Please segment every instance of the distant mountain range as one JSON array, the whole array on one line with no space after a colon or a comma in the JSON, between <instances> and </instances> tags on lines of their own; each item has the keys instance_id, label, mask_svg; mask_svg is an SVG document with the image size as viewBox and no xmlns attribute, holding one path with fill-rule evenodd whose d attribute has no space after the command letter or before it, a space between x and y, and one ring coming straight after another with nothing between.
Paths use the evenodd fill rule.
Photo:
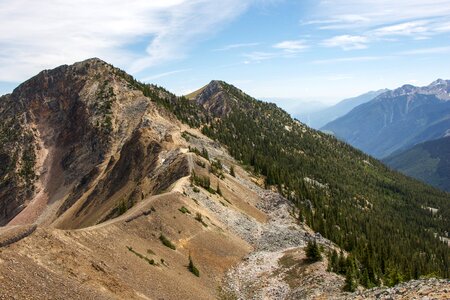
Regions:
<instances>
[{"instance_id":1,"label":"distant mountain range","mask_svg":"<svg viewBox=\"0 0 450 300\"><path fill-rule=\"evenodd\" d=\"M384 92L388 91L388 89L383 89L376 91L371 91L356 97L345 99L334 105L330 107L328 107L311 112L303 112L296 115L297 118L309 126L313 128L318 129L330 122L346 114L356 107L364 103L368 102Z\"/></svg>"},{"instance_id":2,"label":"distant mountain range","mask_svg":"<svg viewBox=\"0 0 450 300\"><path fill-rule=\"evenodd\" d=\"M372 100L356 107L347 114L329 123L320 129L328 132L371 155L377 158L384 158L396 152L405 150L419 143L443 137L450 132L450 81L440 79L424 87L417 87L410 85L405 85L397 89L383 93Z\"/></svg>"},{"instance_id":3,"label":"distant mountain range","mask_svg":"<svg viewBox=\"0 0 450 300\"><path fill-rule=\"evenodd\" d=\"M383 160L388 165L409 176L413 177L436 187L450 192L450 136L446 136L446 137L435 140L425 142L417 145L403 152L390 156Z\"/></svg>"}]
</instances>

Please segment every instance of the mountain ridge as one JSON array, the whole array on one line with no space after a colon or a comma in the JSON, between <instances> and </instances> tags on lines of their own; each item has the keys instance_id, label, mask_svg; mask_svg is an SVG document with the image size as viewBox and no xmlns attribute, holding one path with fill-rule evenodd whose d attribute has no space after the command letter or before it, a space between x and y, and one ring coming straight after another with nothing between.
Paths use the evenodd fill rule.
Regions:
<instances>
[{"instance_id":1,"label":"mountain ridge","mask_svg":"<svg viewBox=\"0 0 450 300\"><path fill-rule=\"evenodd\" d=\"M450 82L443 80L437 80L426 87L415 87L411 85L405 85L399 88L382 94L370 101L355 108L346 115L325 125L321 130L330 132L354 146L378 158L382 158L399 150L404 150L418 143L439 138L446 134L450 125L450 119L449 115L450 109Z\"/></svg>"}]
</instances>

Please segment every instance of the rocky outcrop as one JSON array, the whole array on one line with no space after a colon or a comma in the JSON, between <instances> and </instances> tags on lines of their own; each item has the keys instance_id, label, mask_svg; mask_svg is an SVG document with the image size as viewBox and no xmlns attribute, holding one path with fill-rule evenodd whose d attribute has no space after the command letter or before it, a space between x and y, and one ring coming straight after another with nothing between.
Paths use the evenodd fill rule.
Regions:
<instances>
[{"instance_id":1,"label":"rocky outcrop","mask_svg":"<svg viewBox=\"0 0 450 300\"><path fill-rule=\"evenodd\" d=\"M218 117L222 117L229 114L232 108L233 102L236 102L237 100L232 98L225 90L225 85L222 81L214 80L207 85L198 91L187 97L194 98L196 102L205 108L210 115Z\"/></svg>"},{"instance_id":2,"label":"rocky outcrop","mask_svg":"<svg viewBox=\"0 0 450 300\"><path fill-rule=\"evenodd\" d=\"M359 291L345 297L347 299L390 299L394 300L399 299L431 299L440 300L449 299L450 295L450 280L446 279L424 279L422 280L413 280L408 282L402 283L390 288L376 288L363 291Z\"/></svg>"}]
</instances>

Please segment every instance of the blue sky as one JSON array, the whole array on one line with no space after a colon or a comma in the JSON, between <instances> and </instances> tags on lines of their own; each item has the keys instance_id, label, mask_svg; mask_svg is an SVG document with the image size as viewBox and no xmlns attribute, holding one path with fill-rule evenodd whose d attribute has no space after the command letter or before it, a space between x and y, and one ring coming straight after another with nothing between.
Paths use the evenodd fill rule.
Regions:
<instances>
[{"instance_id":1,"label":"blue sky","mask_svg":"<svg viewBox=\"0 0 450 300\"><path fill-rule=\"evenodd\" d=\"M372 90L397 87L403 84L425 85L438 78L450 79L450 0L399 0L395 1L379 0L292 1L284 0L160 0L110 1L96 0L62 1L0 0L0 93L10 92L16 85L43 69L71 63L91 57L99 57L124 69L141 80L161 85L178 94L188 93L215 79L228 81L255 97L272 99L292 113L307 109L315 100L328 104Z\"/></svg>"}]
</instances>

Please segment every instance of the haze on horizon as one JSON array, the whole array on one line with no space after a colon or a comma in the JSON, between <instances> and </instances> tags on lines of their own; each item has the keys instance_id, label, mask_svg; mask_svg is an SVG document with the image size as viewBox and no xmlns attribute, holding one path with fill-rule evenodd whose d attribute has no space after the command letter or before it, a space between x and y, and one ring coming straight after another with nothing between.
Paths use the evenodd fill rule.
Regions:
<instances>
[{"instance_id":1,"label":"haze on horizon","mask_svg":"<svg viewBox=\"0 0 450 300\"><path fill-rule=\"evenodd\" d=\"M161 85L179 94L185 94L197 89L213 79L224 80L237 86L253 96L274 101L292 113L305 102L312 104L317 101L329 105L343 99L381 88L395 88L403 84L426 85L438 78L450 78L450 62L447 58L450 53L450 0L400 0L396 1L380 0L293 1L285 0L226 0L222 1L202 0L191 1L181 0L135 1L131 2L97 0L63 1L0 0L0 94L9 92L18 84L42 70L92 57L98 57L126 70L140 80Z\"/></svg>"}]
</instances>

